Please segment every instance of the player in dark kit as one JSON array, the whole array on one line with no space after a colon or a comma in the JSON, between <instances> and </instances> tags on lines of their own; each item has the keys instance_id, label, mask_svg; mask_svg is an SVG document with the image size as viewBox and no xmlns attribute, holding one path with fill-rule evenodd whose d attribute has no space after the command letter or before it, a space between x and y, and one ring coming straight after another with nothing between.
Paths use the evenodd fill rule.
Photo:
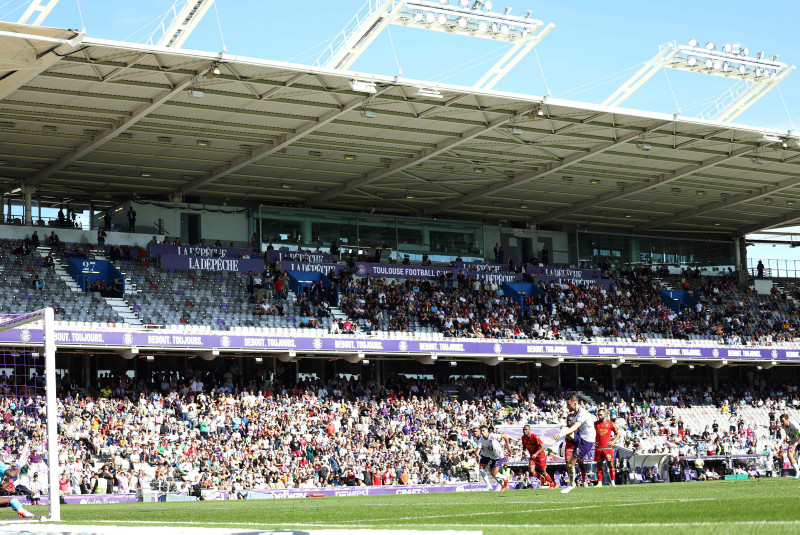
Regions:
<instances>
[{"instance_id":1,"label":"player in dark kit","mask_svg":"<svg viewBox=\"0 0 800 535\"><path fill-rule=\"evenodd\" d=\"M530 426L526 425L523 428L522 444L529 456L529 469L532 475L539 479L543 488L555 488L555 484L549 475L546 470L546 454L544 444L536 434L531 433Z\"/></svg>"},{"instance_id":2,"label":"player in dark kit","mask_svg":"<svg viewBox=\"0 0 800 535\"><path fill-rule=\"evenodd\" d=\"M619 437L619 431L614 423L606 419L606 413L605 409L601 408L597 412L597 419L594 424L596 434L594 459L597 464L596 470L598 479L598 487L602 486L603 474L603 467L604 461L608 466L611 486L615 486L615 482L616 472L614 462L614 453L613 446Z\"/></svg>"}]
</instances>

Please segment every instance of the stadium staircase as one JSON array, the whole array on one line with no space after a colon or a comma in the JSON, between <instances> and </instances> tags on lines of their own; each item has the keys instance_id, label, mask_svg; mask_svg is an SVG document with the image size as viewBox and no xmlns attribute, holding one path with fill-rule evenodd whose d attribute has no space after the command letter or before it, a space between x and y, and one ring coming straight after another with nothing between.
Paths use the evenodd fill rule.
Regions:
<instances>
[{"instance_id":1,"label":"stadium staircase","mask_svg":"<svg viewBox=\"0 0 800 535\"><path fill-rule=\"evenodd\" d=\"M592 392L591 392L581 390L577 392L578 396L583 402L595 405L599 405L606 402L606 400L600 396Z\"/></svg>"},{"instance_id":2,"label":"stadium staircase","mask_svg":"<svg viewBox=\"0 0 800 535\"><path fill-rule=\"evenodd\" d=\"M61 262L61 259L54 256L54 272L66 285L69 290L75 293L81 292L82 290L78 285L74 278L68 273L65 267ZM51 251L50 247L44 246L38 246L35 253L44 259Z\"/></svg>"}]
</instances>

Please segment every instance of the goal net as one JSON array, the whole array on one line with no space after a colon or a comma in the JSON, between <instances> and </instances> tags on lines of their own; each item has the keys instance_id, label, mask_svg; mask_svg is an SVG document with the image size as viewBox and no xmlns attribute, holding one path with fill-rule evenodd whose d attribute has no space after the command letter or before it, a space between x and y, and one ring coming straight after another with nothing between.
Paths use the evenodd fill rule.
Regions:
<instances>
[{"instance_id":1,"label":"goal net","mask_svg":"<svg viewBox=\"0 0 800 535\"><path fill-rule=\"evenodd\" d=\"M0 315L0 466L2 481L0 485L0 521L10 522L27 518L37 519L60 520L56 384L55 361L55 340L53 310L48 309L22 314Z\"/></svg>"}]
</instances>

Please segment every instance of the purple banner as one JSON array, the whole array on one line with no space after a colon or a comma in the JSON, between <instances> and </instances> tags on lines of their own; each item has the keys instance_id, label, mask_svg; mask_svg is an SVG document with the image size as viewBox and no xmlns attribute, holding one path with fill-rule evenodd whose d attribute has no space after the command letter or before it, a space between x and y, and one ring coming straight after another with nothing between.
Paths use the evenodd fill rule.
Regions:
<instances>
[{"instance_id":1,"label":"purple banner","mask_svg":"<svg viewBox=\"0 0 800 535\"><path fill-rule=\"evenodd\" d=\"M429 279L436 279L442 274L452 273L456 278L459 273L476 278L485 282L495 282L499 285L506 282L517 282L523 279L523 274L507 273L501 273L489 271L468 271L457 268L394 264L356 263L356 276L367 276L404 279L410 278Z\"/></svg>"},{"instance_id":2,"label":"purple banner","mask_svg":"<svg viewBox=\"0 0 800 535\"><path fill-rule=\"evenodd\" d=\"M562 282L571 283L575 285L584 284L602 286L607 290L611 288L614 284L614 280L601 278L602 274L601 270L564 267L528 266L527 269L528 274L535 276L537 283L542 282L548 283L553 282Z\"/></svg>"},{"instance_id":3,"label":"purple banner","mask_svg":"<svg viewBox=\"0 0 800 535\"><path fill-rule=\"evenodd\" d=\"M101 494L79 495L65 495L64 500L66 504L79 504L83 505L104 504L135 503L139 501L136 494L128 493L130 494Z\"/></svg>"},{"instance_id":4,"label":"purple banner","mask_svg":"<svg viewBox=\"0 0 800 535\"><path fill-rule=\"evenodd\" d=\"M334 257L330 253L303 251L279 251L273 250L267 252L267 258L269 263L272 264L279 262L287 261L309 263L319 264L326 263L334 263Z\"/></svg>"},{"instance_id":5,"label":"purple banner","mask_svg":"<svg viewBox=\"0 0 800 535\"><path fill-rule=\"evenodd\" d=\"M213 247L209 246L195 246L171 244L154 244L149 245L150 251L150 258L154 259L166 254L173 255L210 257L231 258L239 258L243 256L254 257L253 250L248 248Z\"/></svg>"},{"instance_id":6,"label":"purple banner","mask_svg":"<svg viewBox=\"0 0 800 535\"><path fill-rule=\"evenodd\" d=\"M304 498L312 496L337 497L422 494L450 492L477 492L485 490L485 483L470 483L431 485L406 485L335 487L330 487L305 489L274 489L241 491L247 494L247 499L287 499ZM204 498L210 500L224 500L231 499L229 491L204 491ZM513 489L516 488L517 482L511 482L509 486Z\"/></svg>"},{"instance_id":7,"label":"purple banner","mask_svg":"<svg viewBox=\"0 0 800 535\"><path fill-rule=\"evenodd\" d=\"M160 267L164 269L175 270L195 270L221 272L238 272L246 274L250 271L257 273L261 273L265 268L264 262L259 258L251 259L216 257L202 257L167 254L162 254L160 258Z\"/></svg>"},{"instance_id":8,"label":"purple banner","mask_svg":"<svg viewBox=\"0 0 800 535\"><path fill-rule=\"evenodd\" d=\"M665 359L733 359L776 361L800 360L800 349L758 347L702 347L683 345L679 341L670 346L642 344L585 344L553 341L549 342L481 340L459 338L437 341L323 336L315 337L300 336L288 337L234 335L225 333L207 334L180 334L161 331L128 332L112 330L73 331L58 330L55 334L57 344L66 346L139 348L181 348L203 350L217 349L235 351L248 350L303 351L311 353L357 352L406 355L413 354L465 355L491 357L535 357L554 358L559 356L582 357ZM6 343L23 343L42 344L42 329L25 326L0 332L0 341Z\"/></svg>"},{"instance_id":9,"label":"purple banner","mask_svg":"<svg viewBox=\"0 0 800 535\"><path fill-rule=\"evenodd\" d=\"M478 272L483 271L499 272L503 272L508 271L508 266L505 264L481 263L455 262L456 268L463 269L469 271L474 271Z\"/></svg>"},{"instance_id":10,"label":"purple banner","mask_svg":"<svg viewBox=\"0 0 800 535\"><path fill-rule=\"evenodd\" d=\"M346 266L342 264L328 263L314 263L300 262L282 261L280 264L280 268L281 272L291 271L314 272L327 276L330 272L332 270L338 275L344 270Z\"/></svg>"}]
</instances>

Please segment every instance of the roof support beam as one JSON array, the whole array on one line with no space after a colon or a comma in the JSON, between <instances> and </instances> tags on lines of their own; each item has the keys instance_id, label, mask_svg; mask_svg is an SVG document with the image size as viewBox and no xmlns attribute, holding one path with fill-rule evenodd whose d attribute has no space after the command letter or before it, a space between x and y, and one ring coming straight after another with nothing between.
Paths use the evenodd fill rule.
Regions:
<instances>
[{"instance_id":1,"label":"roof support beam","mask_svg":"<svg viewBox=\"0 0 800 535\"><path fill-rule=\"evenodd\" d=\"M755 232L778 227L787 227L792 226L800 222L800 211L795 211L783 216L779 216L763 222L745 227L739 227L738 229L739 235L744 236Z\"/></svg>"},{"instance_id":2,"label":"roof support beam","mask_svg":"<svg viewBox=\"0 0 800 535\"><path fill-rule=\"evenodd\" d=\"M546 164L543 168L532 171L528 171L516 174L508 180L473 192L465 196L447 201L437 206L424 211L425 216L430 216L434 214L452 209L462 204L471 202L478 199L549 175L563 170L571 165L575 164L612 149L637 138L643 134L657 130L671 123L671 121L666 121L646 128L641 132L637 131L626 134L611 142L596 146L585 152L576 153L560 161Z\"/></svg>"},{"instance_id":3,"label":"roof support beam","mask_svg":"<svg viewBox=\"0 0 800 535\"><path fill-rule=\"evenodd\" d=\"M30 24L36 26L40 26L53 9L60 0L33 0L24 13L18 21L18 24ZM29 22L34 13L38 13L33 21L34 22Z\"/></svg>"},{"instance_id":4,"label":"roof support beam","mask_svg":"<svg viewBox=\"0 0 800 535\"><path fill-rule=\"evenodd\" d=\"M396 160L386 168L374 171L360 178L351 181L338 188L330 189L313 201L319 203L329 201L341 195L370 184L385 177L401 172L442 154L461 144L468 142L497 128L510 123L515 120L517 116L513 116L500 118L484 126L474 128L460 135L454 134L456 136L438 144L433 148L425 149L418 155L408 158ZM528 110L521 114L529 113Z\"/></svg>"},{"instance_id":5,"label":"roof support beam","mask_svg":"<svg viewBox=\"0 0 800 535\"><path fill-rule=\"evenodd\" d=\"M650 181L628 185L619 190L612 191L595 198L580 202L572 206L550 212L536 219L537 223L558 219L609 201L616 200L638 193L643 192L679 179L738 157L753 151L754 147L743 147L725 155L716 156L698 164L688 165L674 172L662 175Z\"/></svg>"},{"instance_id":6,"label":"roof support beam","mask_svg":"<svg viewBox=\"0 0 800 535\"><path fill-rule=\"evenodd\" d=\"M46 168L29 177L25 182L26 187L36 185L74 162L80 159L132 127L178 94L187 89L194 81L195 76L190 76L170 90L162 93L148 103L141 106L128 115L117 120L113 126L101 132L91 139L85 142L62 156L55 162ZM203 75L205 70L198 74Z\"/></svg>"},{"instance_id":7,"label":"roof support beam","mask_svg":"<svg viewBox=\"0 0 800 535\"><path fill-rule=\"evenodd\" d=\"M24 65L13 65L5 63L0 58L0 70L5 70L4 65L10 65L16 67L20 66L23 68L15 69L4 77L0 78L0 101L22 86L29 82L38 75L59 61L64 54L74 51L80 44L86 33L78 33L71 40L55 39L56 45L49 51L35 58ZM28 40L37 40L35 35L19 35L7 32L2 36L10 36ZM50 38L42 38L43 41L52 42Z\"/></svg>"},{"instance_id":8,"label":"roof support beam","mask_svg":"<svg viewBox=\"0 0 800 535\"><path fill-rule=\"evenodd\" d=\"M659 228L694 217L703 215L716 210L724 208L729 208L738 204L756 200L779 192L800 185L800 177L794 177L769 186L765 186L754 191L742 194L718 201L696 208L689 209L678 213L672 216L665 217L637 228L637 230L645 230L655 228Z\"/></svg>"},{"instance_id":9,"label":"roof support beam","mask_svg":"<svg viewBox=\"0 0 800 535\"><path fill-rule=\"evenodd\" d=\"M194 180L177 191L177 195L184 195L222 178L271 155L310 135L346 114L363 105L364 99L359 97L341 108L330 111L315 121L307 123L291 134L284 135L277 139L275 143L265 144L256 147L248 154L243 155L217 168L205 175ZM377 92L373 97L379 95L389 88L385 88Z\"/></svg>"}]
</instances>

